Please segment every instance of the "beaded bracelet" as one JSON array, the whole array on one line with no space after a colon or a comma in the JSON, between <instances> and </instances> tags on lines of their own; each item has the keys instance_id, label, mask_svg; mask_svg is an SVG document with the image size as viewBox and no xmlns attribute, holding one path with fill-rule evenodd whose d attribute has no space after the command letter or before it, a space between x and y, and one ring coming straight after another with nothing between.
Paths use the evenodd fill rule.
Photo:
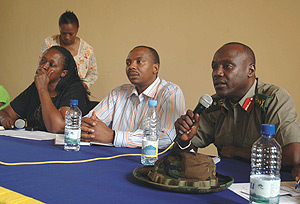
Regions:
<instances>
[{"instance_id":1,"label":"beaded bracelet","mask_svg":"<svg viewBox=\"0 0 300 204\"><path fill-rule=\"evenodd\" d=\"M176 143L181 150L184 150L188 148L188 146L189 148L191 144L191 140L190 140L188 145L185 147L181 147L178 142L177 140Z\"/></svg>"}]
</instances>

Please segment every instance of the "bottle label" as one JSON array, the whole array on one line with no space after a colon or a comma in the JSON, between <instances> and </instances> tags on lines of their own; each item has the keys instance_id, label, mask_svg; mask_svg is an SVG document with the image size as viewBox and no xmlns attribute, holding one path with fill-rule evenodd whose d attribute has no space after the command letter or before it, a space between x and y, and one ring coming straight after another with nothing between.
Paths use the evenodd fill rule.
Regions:
<instances>
[{"instance_id":1,"label":"bottle label","mask_svg":"<svg viewBox=\"0 0 300 204\"><path fill-rule=\"evenodd\" d=\"M75 129L70 129L66 128L65 131L65 143L80 143L81 131L81 129L73 130Z\"/></svg>"},{"instance_id":2,"label":"bottle label","mask_svg":"<svg viewBox=\"0 0 300 204\"><path fill-rule=\"evenodd\" d=\"M250 200L255 202L264 203L279 203L280 183L280 179L278 178L270 178L270 176L266 175L251 175L250 178Z\"/></svg>"},{"instance_id":3,"label":"bottle label","mask_svg":"<svg viewBox=\"0 0 300 204\"><path fill-rule=\"evenodd\" d=\"M145 140L143 138L142 143L142 156L149 157L157 157L158 151L158 141L155 141Z\"/></svg>"}]
</instances>

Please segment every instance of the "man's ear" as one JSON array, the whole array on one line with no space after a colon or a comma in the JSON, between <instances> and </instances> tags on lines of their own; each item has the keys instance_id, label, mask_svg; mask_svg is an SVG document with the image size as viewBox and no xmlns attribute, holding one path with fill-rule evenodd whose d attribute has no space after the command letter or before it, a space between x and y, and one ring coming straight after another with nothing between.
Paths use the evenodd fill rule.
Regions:
<instances>
[{"instance_id":1,"label":"man's ear","mask_svg":"<svg viewBox=\"0 0 300 204\"><path fill-rule=\"evenodd\" d=\"M249 79L250 78L254 76L255 76L256 67L255 64L250 64L249 66L248 75Z\"/></svg>"},{"instance_id":2,"label":"man's ear","mask_svg":"<svg viewBox=\"0 0 300 204\"><path fill-rule=\"evenodd\" d=\"M62 72L60 77L62 78L66 76L68 72L68 70L63 70L63 72Z\"/></svg>"},{"instance_id":3,"label":"man's ear","mask_svg":"<svg viewBox=\"0 0 300 204\"><path fill-rule=\"evenodd\" d=\"M157 64L153 64L153 73L156 74L158 73L160 66L160 65L156 63Z\"/></svg>"}]
</instances>

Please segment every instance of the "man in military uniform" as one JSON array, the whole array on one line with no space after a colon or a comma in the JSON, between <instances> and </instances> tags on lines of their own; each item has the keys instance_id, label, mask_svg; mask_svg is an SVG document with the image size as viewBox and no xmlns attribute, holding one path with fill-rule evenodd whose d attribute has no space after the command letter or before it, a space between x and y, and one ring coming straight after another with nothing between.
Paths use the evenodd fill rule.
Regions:
<instances>
[{"instance_id":1,"label":"man in military uniform","mask_svg":"<svg viewBox=\"0 0 300 204\"><path fill-rule=\"evenodd\" d=\"M189 110L175 122L176 131L182 133L182 137L176 141L176 147L183 150L188 150L194 147L204 147L212 143L217 147L219 155L223 157L231 158L240 157L238 158L250 159L251 149L252 145L260 136L261 124L274 124L276 127L276 133L275 138L282 147L282 163L284 167L294 167L294 175L297 180L300 176L300 161L300 125L298 121L295 106L292 98L286 91L279 87L261 82L255 75L256 68L255 63L255 56L251 48L243 44L232 42L224 45L215 53L212 63L212 78L216 94L212 96L213 100L213 104L200 116Z\"/></svg>"}]
</instances>

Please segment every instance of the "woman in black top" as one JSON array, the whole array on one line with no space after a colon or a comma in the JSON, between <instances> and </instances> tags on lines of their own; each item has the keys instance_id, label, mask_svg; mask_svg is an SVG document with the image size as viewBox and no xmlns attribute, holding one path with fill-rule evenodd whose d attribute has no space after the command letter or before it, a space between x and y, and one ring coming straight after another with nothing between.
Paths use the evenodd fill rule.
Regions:
<instances>
[{"instance_id":1,"label":"woman in black top","mask_svg":"<svg viewBox=\"0 0 300 204\"><path fill-rule=\"evenodd\" d=\"M69 108L71 99L77 99L79 106L84 116L88 111L89 100L86 89L83 86L78 75L76 64L70 52L65 48L58 46L54 46L45 51L40 62L34 78L34 82L23 92L14 99L7 107L0 111L0 123L7 129L14 129L14 122L19 118L27 119L27 126L39 130L43 130L55 133L63 133L65 124L64 118L66 110Z\"/></svg>"}]
</instances>

